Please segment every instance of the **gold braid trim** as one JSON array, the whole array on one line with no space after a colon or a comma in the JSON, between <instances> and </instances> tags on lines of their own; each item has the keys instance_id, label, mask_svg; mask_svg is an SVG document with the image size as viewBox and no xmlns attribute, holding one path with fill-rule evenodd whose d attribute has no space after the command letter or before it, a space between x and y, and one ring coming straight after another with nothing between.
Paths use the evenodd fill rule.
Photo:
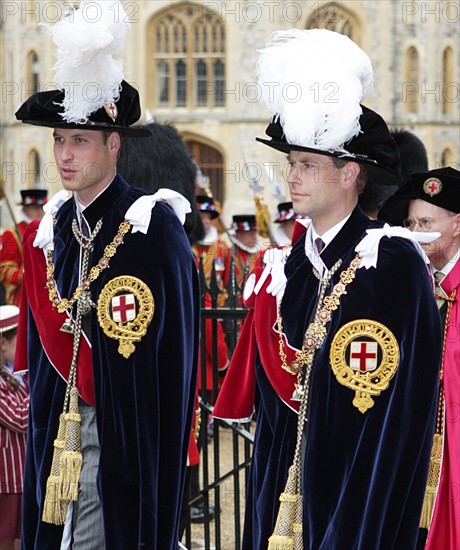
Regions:
<instances>
[{"instance_id":1,"label":"gold braid trim","mask_svg":"<svg viewBox=\"0 0 460 550\"><path fill-rule=\"evenodd\" d=\"M297 434L293 462L289 470L288 477L284 491L280 496L280 505L274 530L268 542L268 550L303 550L303 498L301 484L302 477L301 472L302 465L301 454L302 440L308 405L310 377L316 350L321 348L326 335L326 330L325 326L331 317L331 312L337 309L342 295L346 293L346 286L354 280L356 271L360 266L362 258L358 253L348 268L340 274L340 282L335 285L330 296L325 296L325 291L334 273L341 266L341 259L336 263L326 277L320 278L321 284L320 294L314 321L309 326L306 332L302 349L296 353L296 361L287 366L282 337L282 328L280 316L278 318L278 326L280 337L280 355L282 362L282 367L290 373L298 376L298 383L292 399L300 400L297 428ZM302 377L303 373L303 385L301 385ZM320 274L314 273L318 278Z\"/></svg>"},{"instance_id":2,"label":"gold braid trim","mask_svg":"<svg viewBox=\"0 0 460 550\"><path fill-rule=\"evenodd\" d=\"M49 298L53 305L58 309L59 313L63 313L67 309L71 308L75 302L79 299L83 292L87 291L90 286L99 276L103 270L109 267L110 259L116 254L118 246L123 245L123 238L129 231L131 227L130 223L125 220L119 224L118 232L111 243L105 247L103 255L97 264L91 268L89 274L75 290L71 298L69 299L64 298L60 300L54 277L53 251L51 248L47 254L47 282L46 287L48 290Z\"/></svg>"},{"instance_id":3,"label":"gold braid trim","mask_svg":"<svg viewBox=\"0 0 460 550\"><path fill-rule=\"evenodd\" d=\"M116 254L118 246L122 244L124 235L130 230L131 225L125 220L120 224L117 234L111 243L105 247L103 256L96 266L92 267L88 275L90 252L95 238L102 226L102 220L99 220L91 237L87 238L80 233L75 222L72 228L76 239L83 251L83 256L80 276L84 281L76 288L71 299L60 299L58 293L54 275L53 250L49 250L47 256L47 287L51 303L61 313L77 304L75 324L73 331L73 352L64 401L63 411L60 417L58 434L54 444L54 450L50 474L47 480L42 518L43 522L58 525L64 525L69 503L78 500L79 479L83 460L81 449L81 435L80 431L81 419L78 406L78 391L76 385L76 379L79 347L82 327L82 317L89 314L92 308L89 289L91 283L98 278L101 272L109 266L110 259Z\"/></svg>"}]
</instances>

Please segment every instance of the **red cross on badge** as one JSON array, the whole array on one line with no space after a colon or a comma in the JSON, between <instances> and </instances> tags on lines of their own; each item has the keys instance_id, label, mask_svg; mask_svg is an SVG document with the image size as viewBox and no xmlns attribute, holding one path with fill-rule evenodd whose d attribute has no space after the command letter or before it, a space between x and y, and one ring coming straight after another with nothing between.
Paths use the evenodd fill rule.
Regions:
<instances>
[{"instance_id":1,"label":"red cross on badge","mask_svg":"<svg viewBox=\"0 0 460 550\"><path fill-rule=\"evenodd\" d=\"M112 102L108 104L105 107L106 112L113 122L115 122L118 114L118 111L116 106L115 103Z\"/></svg>"},{"instance_id":2,"label":"red cross on badge","mask_svg":"<svg viewBox=\"0 0 460 550\"><path fill-rule=\"evenodd\" d=\"M372 371L376 369L377 365L377 356L378 346L377 342L359 341L351 341L350 358L350 367L354 370L362 372Z\"/></svg>"},{"instance_id":3,"label":"red cross on badge","mask_svg":"<svg viewBox=\"0 0 460 550\"><path fill-rule=\"evenodd\" d=\"M424 182L423 187L423 191L431 197L440 193L442 189L442 181L437 178L429 178Z\"/></svg>"},{"instance_id":4,"label":"red cross on badge","mask_svg":"<svg viewBox=\"0 0 460 550\"><path fill-rule=\"evenodd\" d=\"M135 296L132 294L121 294L113 297L111 302L113 319L116 323L122 322L124 323L129 321L133 321L136 316L136 311Z\"/></svg>"}]
</instances>

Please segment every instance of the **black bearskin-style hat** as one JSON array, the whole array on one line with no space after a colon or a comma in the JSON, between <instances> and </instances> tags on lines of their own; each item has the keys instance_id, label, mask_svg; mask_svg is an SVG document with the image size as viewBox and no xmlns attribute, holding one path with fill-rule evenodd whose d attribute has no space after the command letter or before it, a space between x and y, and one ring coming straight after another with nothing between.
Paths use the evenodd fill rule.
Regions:
<instances>
[{"instance_id":1,"label":"black bearskin-style hat","mask_svg":"<svg viewBox=\"0 0 460 550\"><path fill-rule=\"evenodd\" d=\"M258 63L259 87L264 104L271 110L273 117L266 131L271 140L255 138L261 142L282 152L304 151L356 162L367 166L370 184L378 179L382 185L394 186L401 184L399 151L386 124L380 115L360 103L372 85L373 71L369 56L346 36L326 29L315 29L309 30L291 29L274 33L271 43L261 51ZM321 91L325 97L317 97L315 90Z\"/></svg>"},{"instance_id":2,"label":"black bearskin-style hat","mask_svg":"<svg viewBox=\"0 0 460 550\"><path fill-rule=\"evenodd\" d=\"M120 59L123 50L125 36L129 27L128 18L119 1L109 2L102 0L82 0L80 8L51 27L49 31L57 48L57 57L54 80L57 89L36 93L26 100L16 113L17 119L29 124L54 128L108 131L115 131L127 136L144 137L150 135L148 129L131 126L139 119L141 114L139 96L137 90L123 80L123 69Z\"/></svg>"},{"instance_id":3,"label":"black bearskin-style hat","mask_svg":"<svg viewBox=\"0 0 460 550\"><path fill-rule=\"evenodd\" d=\"M209 197L204 195L200 195L196 197L198 208L201 212L208 212L213 219L219 217L219 213L212 197Z\"/></svg>"},{"instance_id":4,"label":"black bearskin-style hat","mask_svg":"<svg viewBox=\"0 0 460 550\"><path fill-rule=\"evenodd\" d=\"M47 203L47 190L39 189L26 189L20 191L21 195L21 202L17 205L26 206L41 206Z\"/></svg>"},{"instance_id":5,"label":"black bearskin-style hat","mask_svg":"<svg viewBox=\"0 0 460 550\"><path fill-rule=\"evenodd\" d=\"M456 213L460 213L460 172L450 167L447 167L422 173L413 174L407 182L396 191L396 193L389 198L382 207L377 218L381 220L386 221L394 225L402 225L408 214L409 204L411 200L419 199L447 210Z\"/></svg>"},{"instance_id":6,"label":"black bearskin-style hat","mask_svg":"<svg viewBox=\"0 0 460 550\"><path fill-rule=\"evenodd\" d=\"M424 145L420 139L408 130L400 129L395 130L391 130L390 133L398 148L401 162L401 184L407 181L413 173L420 173L428 171L428 162L427 153ZM383 178L368 184L359 197L359 205L367 212L374 212L379 210L388 198L394 194L398 188L398 185L388 186Z\"/></svg>"},{"instance_id":7,"label":"black bearskin-style hat","mask_svg":"<svg viewBox=\"0 0 460 550\"><path fill-rule=\"evenodd\" d=\"M429 169L427 152L423 143L416 135L409 131L404 129L397 129L390 132L398 148L401 161L401 174L403 182L406 182L412 174L427 172Z\"/></svg>"},{"instance_id":8,"label":"black bearskin-style hat","mask_svg":"<svg viewBox=\"0 0 460 550\"><path fill-rule=\"evenodd\" d=\"M232 224L231 229L237 231L248 231L257 230L257 224L255 215L247 214L242 214L240 215L234 215L232 218Z\"/></svg>"}]
</instances>

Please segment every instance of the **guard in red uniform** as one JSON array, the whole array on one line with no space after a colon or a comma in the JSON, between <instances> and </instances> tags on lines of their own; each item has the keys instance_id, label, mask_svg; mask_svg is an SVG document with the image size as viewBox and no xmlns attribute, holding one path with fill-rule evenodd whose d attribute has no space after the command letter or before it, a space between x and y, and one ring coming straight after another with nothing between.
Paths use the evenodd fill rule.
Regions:
<instances>
[{"instance_id":1,"label":"guard in red uniform","mask_svg":"<svg viewBox=\"0 0 460 550\"><path fill-rule=\"evenodd\" d=\"M31 221L36 219L40 220L44 216L43 206L46 202L47 198L47 191L40 189L27 189L21 191L21 214L22 220L16 225L6 230L2 236L2 243L0 265L0 282L5 286L6 299L6 303L19 306L20 300L20 295L23 273L23 259L22 240L27 227Z\"/></svg>"}]
</instances>

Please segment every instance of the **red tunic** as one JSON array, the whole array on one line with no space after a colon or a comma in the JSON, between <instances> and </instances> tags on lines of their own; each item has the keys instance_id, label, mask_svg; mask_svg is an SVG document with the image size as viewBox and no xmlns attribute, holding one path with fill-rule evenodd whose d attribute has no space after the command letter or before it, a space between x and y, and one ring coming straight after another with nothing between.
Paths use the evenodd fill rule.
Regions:
<instances>
[{"instance_id":1,"label":"red tunic","mask_svg":"<svg viewBox=\"0 0 460 550\"><path fill-rule=\"evenodd\" d=\"M20 300L20 295L23 273L23 259L22 240L28 224L23 221L17 225L18 231L15 227L5 230L2 236L2 243L0 263L0 282L4 284L6 293L6 303L19 306Z\"/></svg>"},{"instance_id":2,"label":"red tunic","mask_svg":"<svg viewBox=\"0 0 460 550\"><path fill-rule=\"evenodd\" d=\"M457 260L454 267L441 283L442 288L450 298L454 299L450 313L450 318L447 323L444 337L443 370L443 380L445 407L443 450L440 480L426 546L426 550L433 550L456 549L460 548L460 413L459 402L460 380L460 345L459 341L460 313L460 260Z\"/></svg>"}]
</instances>

